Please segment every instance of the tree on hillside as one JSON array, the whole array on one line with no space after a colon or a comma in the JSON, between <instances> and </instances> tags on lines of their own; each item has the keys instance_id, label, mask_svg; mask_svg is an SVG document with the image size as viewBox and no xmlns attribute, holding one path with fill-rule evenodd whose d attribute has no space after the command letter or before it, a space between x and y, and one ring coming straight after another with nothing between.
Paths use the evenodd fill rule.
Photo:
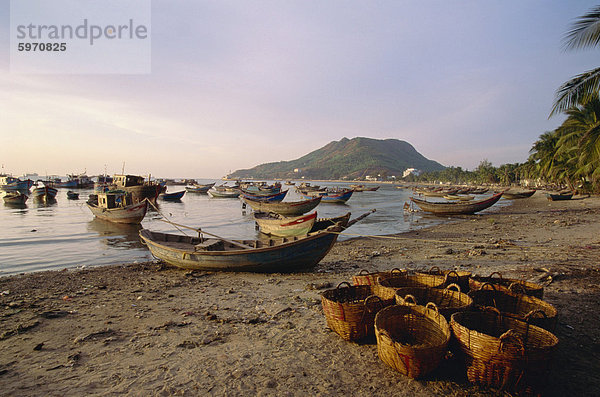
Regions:
<instances>
[{"instance_id":1,"label":"tree on hillside","mask_svg":"<svg viewBox=\"0 0 600 397\"><path fill-rule=\"evenodd\" d=\"M595 68L576 76L562 85L557 91L552 111L550 116L561 113L579 104L584 104L592 99L600 90L600 68ZM582 49L593 47L597 47L600 43L600 5L579 18L573 25L570 31L566 33L564 48L567 50Z\"/></svg>"}]
</instances>

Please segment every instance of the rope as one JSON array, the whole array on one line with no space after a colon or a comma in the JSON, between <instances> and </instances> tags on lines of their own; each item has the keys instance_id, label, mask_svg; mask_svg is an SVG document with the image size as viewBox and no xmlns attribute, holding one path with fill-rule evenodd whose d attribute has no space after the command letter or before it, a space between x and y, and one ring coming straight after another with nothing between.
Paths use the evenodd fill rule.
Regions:
<instances>
[{"instance_id":1,"label":"rope","mask_svg":"<svg viewBox=\"0 0 600 397\"><path fill-rule=\"evenodd\" d=\"M189 235L178 226L181 226L189 229L194 230L200 233L202 231L199 229L197 229L181 225L179 225L171 221L163 214L160 211L151 201L146 198L144 199L153 207L158 214L164 218L165 219L159 219L162 221L168 223L172 225L183 234L187 236Z\"/></svg>"}]
</instances>

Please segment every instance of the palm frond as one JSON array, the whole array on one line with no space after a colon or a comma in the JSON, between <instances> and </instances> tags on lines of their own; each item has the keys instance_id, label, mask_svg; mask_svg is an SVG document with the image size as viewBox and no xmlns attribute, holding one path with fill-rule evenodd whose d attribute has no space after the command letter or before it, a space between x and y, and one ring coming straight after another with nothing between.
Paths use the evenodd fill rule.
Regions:
<instances>
[{"instance_id":1,"label":"palm frond","mask_svg":"<svg viewBox=\"0 0 600 397\"><path fill-rule=\"evenodd\" d=\"M563 112L578 105L589 101L595 96L597 96L600 89L600 68L596 68L585 72L564 83L557 91L555 97L554 105L549 117Z\"/></svg>"},{"instance_id":2,"label":"palm frond","mask_svg":"<svg viewBox=\"0 0 600 397\"><path fill-rule=\"evenodd\" d=\"M564 42L563 49L568 50L597 46L600 42L600 5L577 19L577 20L572 26L571 30L568 31L564 38Z\"/></svg>"}]
</instances>

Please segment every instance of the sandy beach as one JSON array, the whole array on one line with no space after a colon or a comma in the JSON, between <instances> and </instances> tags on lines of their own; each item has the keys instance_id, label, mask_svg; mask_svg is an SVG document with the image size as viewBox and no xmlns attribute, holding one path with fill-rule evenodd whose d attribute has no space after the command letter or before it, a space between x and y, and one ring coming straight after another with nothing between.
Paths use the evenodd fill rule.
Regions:
<instances>
[{"instance_id":1,"label":"sandy beach","mask_svg":"<svg viewBox=\"0 0 600 397\"><path fill-rule=\"evenodd\" d=\"M556 306L560 315L555 334L561 339L548 383L547 396L600 394L600 318L597 307L600 292L600 223L600 198L595 197L551 203L539 192L529 199L517 200L497 212L465 217L440 225L387 238L357 238L338 243L313 272L292 274L263 274L192 272L176 269L154 262L35 273L0 278L0 395L12 396L55 395L115 395L318 396L496 395L495 391L468 384L464 370L450 357L436 372L418 382L393 371L379 360L374 342L348 343L327 328L320 302L320 292L348 280L362 269L375 272L394 268L427 269L434 265L444 269L459 269L486 276L496 270L507 276L545 284L544 299Z\"/></svg>"}]
</instances>

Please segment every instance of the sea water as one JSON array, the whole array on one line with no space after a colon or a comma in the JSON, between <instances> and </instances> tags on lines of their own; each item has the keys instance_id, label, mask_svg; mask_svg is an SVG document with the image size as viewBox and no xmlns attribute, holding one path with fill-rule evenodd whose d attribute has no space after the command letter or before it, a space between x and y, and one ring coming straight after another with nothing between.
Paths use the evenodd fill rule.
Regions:
<instances>
[{"instance_id":1,"label":"sea water","mask_svg":"<svg viewBox=\"0 0 600 397\"><path fill-rule=\"evenodd\" d=\"M158 200L158 210L151 207L140 225L122 225L96 219L84 203L92 190L80 189L80 200L69 200L66 195L67 189L59 189L55 203L48 205L33 202L31 197L23 207L15 207L0 203L0 276L29 272L76 267L138 262L154 259L149 251L140 241L138 233L142 227L152 230L195 235L194 231L176 227L162 220L167 219L175 223L201 229L228 239L253 239L258 236L250 207L243 209L240 199L211 198L207 195L187 192L179 203ZM339 241L361 235L388 235L428 226L447 220L418 212L408 213L403 210L404 202L408 202L413 191L383 184L378 191L370 192L355 192L346 204L333 204L321 203L316 209L319 217L332 217L351 212L353 218L373 209L377 211L346 230L347 236L340 236ZM282 190L290 189L284 201L301 201L293 186L282 185ZM168 192L184 190L184 186L168 186ZM322 183L323 186L348 186L340 183ZM200 183L216 182L205 180Z\"/></svg>"}]
</instances>

